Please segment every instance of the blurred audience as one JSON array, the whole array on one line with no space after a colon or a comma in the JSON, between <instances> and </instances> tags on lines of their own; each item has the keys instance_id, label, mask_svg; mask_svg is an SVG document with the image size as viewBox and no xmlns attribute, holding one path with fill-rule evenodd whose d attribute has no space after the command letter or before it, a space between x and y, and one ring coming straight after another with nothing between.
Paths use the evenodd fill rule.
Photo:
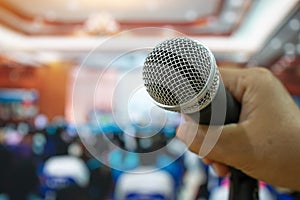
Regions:
<instances>
[{"instance_id":1,"label":"blurred audience","mask_svg":"<svg viewBox=\"0 0 300 200\"><path fill-rule=\"evenodd\" d=\"M50 122L44 115L39 115L35 120L12 122L0 121L0 200L39 200L43 199L52 200L115 200L121 196L136 199L160 197L167 194L176 200L189 198L194 199L209 199L221 193L227 194L226 179L212 175L212 171L195 156L191 160L191 153L184 153L174 160L169 156L178 150L179 146L170 147L170 155L159 154L154 161L149 161L149 166L143 165L143 158L137 156L157 150L169 143L174 138L176 127L166 127L153 137L144 139L138 138L128 143L126 136L115 124L110 127L102 127L98 130L93 127L88 127L92 134L99 135L104 129L107 137L116 147L106 153L111 167L106 166L94 157L84 147L77 132L77 128L60 118ZM150 173L139 176L133 175L127 171L135 172L141 167L151 167L158 170L156 174L160 173L165 175L164 181L171 182L165 187L159 186ZM264 185L263 189L270 194L268 200L282 199L277 197L285 195L291 199L299 193L280 192L271 186ZM136 187L143 188L148 185L153 185L151 193L131 189ZM136 133L142 135L149 132L138 128ZM127 150L125 155L121 155L120 149ZM130 185L124 184L124 180L129 180ZM131 176L138 180L135 184ZM85 126L91 126L88 122Z\"/></svg>"}]
</instances>

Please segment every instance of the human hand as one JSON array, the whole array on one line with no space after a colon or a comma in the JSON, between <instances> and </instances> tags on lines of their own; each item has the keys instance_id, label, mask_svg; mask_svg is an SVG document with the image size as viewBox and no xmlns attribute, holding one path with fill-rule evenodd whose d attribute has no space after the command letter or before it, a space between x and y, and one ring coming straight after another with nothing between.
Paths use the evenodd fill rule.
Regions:
<instances>
[{"instance_id":1,"label":"human hand","mask_svg":"<svg viewBox=\"0 0 300 200\"><path fill-rule=\"evenodd\" d=\"M273 76L271 72L263 68L251 68L247 69L220 69L222 79L225 86L231 93L242 105L239 123L224 125L219 139L212 149L203 159L206 164L212 164L219 175L225 175L228 171L227 166L232 166L255 178L277 186L288 187L292 189L300 189L300 175L299 171L300 161L300 113L299 109L280 81ZM188 148L195 153L199 154L202 143L206 135L208 126L200 125L197 124L190 118L186 116L186 121L178 129L176 136L190 147Z\"/></svg>"}]
</instances>

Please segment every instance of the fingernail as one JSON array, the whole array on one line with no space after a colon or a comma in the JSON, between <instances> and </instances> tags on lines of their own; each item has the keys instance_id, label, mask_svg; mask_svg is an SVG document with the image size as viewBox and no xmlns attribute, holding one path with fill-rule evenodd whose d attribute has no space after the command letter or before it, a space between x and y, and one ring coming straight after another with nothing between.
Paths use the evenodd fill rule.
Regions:
<instances>
[{"instance_id":1,"label":"fingernail","mask_svg":"<svg viewBox=\"0 0 300 200\"><path fill-rule=\"evenodd\" d=\"M185 139L187 138L185 138L188 127L187 127L186 123L184 123L178 127L176 133L176 137L180 140L184 142L185 142Z\"/></svg>"}]
</instances>

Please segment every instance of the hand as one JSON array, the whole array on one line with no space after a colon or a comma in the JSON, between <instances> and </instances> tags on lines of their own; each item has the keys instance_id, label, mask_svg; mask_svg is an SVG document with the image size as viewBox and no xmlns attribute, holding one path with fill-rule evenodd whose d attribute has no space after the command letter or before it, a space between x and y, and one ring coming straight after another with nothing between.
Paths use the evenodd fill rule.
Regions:
<instances>
[{"instance_id":1,"label":"hand","mask_svg":"<svg viewBox=\"0 0 300 200\"><path fill-rule=\"evenodd\" d=\"M300 189L300 174L299 170L300 162L300 112L298 107L281 83L267 69L261 68L251 68L247 69L220 69L220 71L224 85L241 104L242 106L239 123L224 125L222 131L221 135L213 149L202 160L208 164L212 164L214 168L219 175L225 175L228 171L227 166L232 166L255 178L277 186L287 187L298 190ZM208 127L203 125L199 125L187 116L185 121L177 130L177 137L188 145L190 150L198 155Z\"/></svg>"}]
</instances>

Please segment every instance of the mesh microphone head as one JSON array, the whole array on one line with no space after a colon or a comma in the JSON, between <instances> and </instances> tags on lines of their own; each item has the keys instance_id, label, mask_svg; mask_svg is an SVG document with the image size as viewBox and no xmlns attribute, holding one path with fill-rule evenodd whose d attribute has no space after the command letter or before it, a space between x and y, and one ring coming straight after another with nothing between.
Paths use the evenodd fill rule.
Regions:
<instances>
[{"instance_id":1,"label":"mesh microphone head","mask_svg":"<svg viewBox=\"0 0 300 200\"><path fill-rule=\"evenodd\" d=\"M187 38L175 38L173 39L167 40L159 44L150 52L145 61L143 69L143 75L144 83L148 93L155 101L157 105L165 109L185 113L192 113L201 110L211 103L217 92L219 84L219 75L214 57L208 48L197 42Z\"/></svg>"}]
</instances>

